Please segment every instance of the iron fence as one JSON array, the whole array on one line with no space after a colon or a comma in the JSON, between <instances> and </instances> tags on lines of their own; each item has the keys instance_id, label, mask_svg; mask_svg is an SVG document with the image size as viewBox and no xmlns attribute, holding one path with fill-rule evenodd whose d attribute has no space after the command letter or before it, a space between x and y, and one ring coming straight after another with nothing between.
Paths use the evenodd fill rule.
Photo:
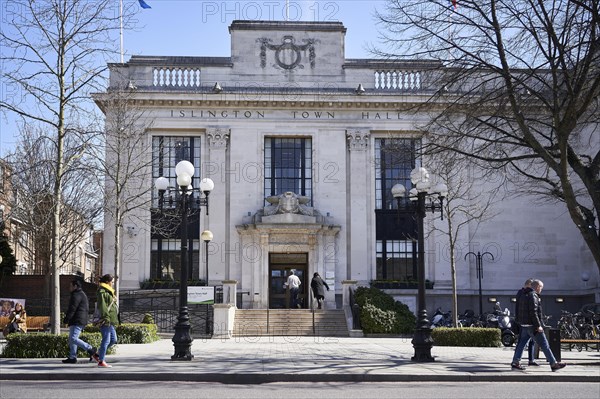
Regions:
<instances>
[{"instance_id":1,"label":"iron fence","mask_svg":"<svg viewBox=\"0 0 600 399\"><path fill-rule=\"evenodd\" d=\"M140 323L144 318L146 314L150 315L156 324L159 332L164 333L173 332L179 313L179 290L155 290L153 291L122 291L120 294L120 308L121 322L126 323ZM191 327L191 332L192 336L212 336L213 332L214 314L212 305L200 304L188 304L188 310ZM215 303L222 303L223 299L223 286L215 286Z\"/></svg>"}]
</instances>

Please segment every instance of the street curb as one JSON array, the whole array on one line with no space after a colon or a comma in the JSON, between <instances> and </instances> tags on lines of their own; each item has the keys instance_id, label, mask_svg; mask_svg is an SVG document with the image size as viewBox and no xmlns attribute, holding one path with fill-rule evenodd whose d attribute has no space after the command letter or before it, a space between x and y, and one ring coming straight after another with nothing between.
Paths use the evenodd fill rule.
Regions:
<instances>
[{"instance_id":1,"label":"street curb","mask_svg":"<svg viewBox=\"0 0 600 399\"><path fill-rule=\"evenodd\" d=\"M580 376L555 374L549 375L532 374L478 375L460 374L456 375L388 374L306 374L302 373L292 374L275 373L271 374L233 374L211 373L198 374L190 373L126 373L107 370L109 372L79 374L67 373L14 373L0 374L0 380L45 381L77 380L96 381L165 381L200 382L253 385L278 382L355 382L477 382L573 382L600 383L600 376Z\"/></svg>"}]
</instances>

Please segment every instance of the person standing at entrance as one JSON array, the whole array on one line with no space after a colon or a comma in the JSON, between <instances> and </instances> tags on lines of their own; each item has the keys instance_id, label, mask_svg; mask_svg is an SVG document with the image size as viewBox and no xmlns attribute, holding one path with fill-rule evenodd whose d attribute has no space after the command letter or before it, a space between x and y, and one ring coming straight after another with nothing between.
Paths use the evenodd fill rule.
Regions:
<instances>
[{"instance_id":1,"label":"person standing at entrance","mask_svg":"<svg viewBox=\"0 0 600 399\"><path fill-rule=\"evenodd\" d=\"M290 302L291 308L301 308L301 306L298 302L299 286L300 288L301 283L300 279L294 274L294 270L291 270L287 280L287 286L290 290Z\"/></svg>"},{"instance_id":2,"label":"person standing at entrance","mask_svg":"<svg viewBox=\"0 0 600 399\"><path fill-rule=\"evenodd\" d=\"M98 361L97 348L84 341L79 338L80 334L88 323L89 311L89 304L88 297L82 289L81 280L75 279L71 281L70 289L71 293L67 312L64 318L63 322L69 326L69 336L68 340L69 350L69 358L62 360L62 363L69 364L77 364L77 347L81 348L87 352L90 357L90 361L93 359Z\"/></svg>"},{"instance_id":3,"label":"person standing at entrance","mask_svg":"<svg viewBox=\"0 0 600 399\"><path fill-rule=\"evenodd\" d=\"M315 272L311 281L311 286L314 295L317 300L318 305L318 309L322 309L322 305L324 298L324 287L329 291L329 287L325 281L320 277L319 273Z\"/></svg>"}]
</instances>

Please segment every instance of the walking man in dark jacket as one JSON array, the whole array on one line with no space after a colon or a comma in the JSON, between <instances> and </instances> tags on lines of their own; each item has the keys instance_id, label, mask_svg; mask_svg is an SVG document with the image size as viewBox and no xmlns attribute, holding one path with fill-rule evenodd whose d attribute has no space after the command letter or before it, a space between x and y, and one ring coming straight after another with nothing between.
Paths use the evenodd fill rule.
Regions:
<instances>
[{"instance_id":1,"label":"walking man in dark jacket","mask_svg":"<svg viewBox=\"0 0 600 399\"><path fill-rule=\"evenodd\" d=\"M322 309L322 305L324 298L324 287L329 291L329 287L325 281L320 277L319 273L315 272L311 281L311 287L313 291L314 296L317 300L318 305L318 309Z\"/></svg>"},{"instance_id":2,"label":"walking man in dark jacket","mask_svg":"<svg viewBox=\"0 0 600 399\"><path fill-rule=\"evenodd\" d=\"M526 330L528 335L535 341L543 352L553 372L566 366L566 364L557 362L550 348L546 337L544 333L543 316L540 297L543 287L543 281L535 279L531 284L531 291L528 290L524 295L521 295L517 304L517 321L520 325L522 330ZM524 345L522 346L519 354L516 350L510 368L523 370L524 368L520 363L520 359Z\"/></svg>"},{"instance_id":3,"label":"walking man in dark jacket","mask_svg":"<svg viewBox=\"0 0 600 399\"><path fill-rule=\"evenodd\" d=\"M68 340L70 353L68 358L61 362L68 364L73 364L77 363L77 348L79 347L85 350L89 354L90 359L98 357L97 353L97 348L93 347L88 343L79 339L79 336L88 323L89 313L89 302L85 293L82 289L80 280L73 279L70 286L71 294L68 309L63 322L69 326L69 336Z\"/></svg>"},{"instance_id":4,"label":"walking man in dark jacket","mask_svg":"<svg viewBox=\"0 0 600 399\"><path fill-rule=\"evenodd\" d=\"M539 366L534 357L534 343L528 333L526 328L521 328L519 325L519 333L518 342L515 350L515 354L513 360L513 364L519 364L525 347L529 343L528 352L529 366ZM519 304L528 293L532 291L531 285L534 280L533 278L528 278L525 282L522 288L516 293L515 320L515 324L518 325L519 314L520 308Z\"/></svg>"}]
</instances>

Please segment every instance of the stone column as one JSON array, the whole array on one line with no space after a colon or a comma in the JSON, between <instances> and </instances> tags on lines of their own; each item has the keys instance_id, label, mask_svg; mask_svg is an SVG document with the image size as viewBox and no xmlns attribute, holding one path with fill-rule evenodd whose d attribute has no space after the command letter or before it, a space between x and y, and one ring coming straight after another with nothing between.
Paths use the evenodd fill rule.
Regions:
<instances>
[{"instance_id":1,"label":"stone column","mask_svg":"<svg viewBox=\"0 0 600 399\"><path fill-rule=\"evenodd\" d=\"M342 280L343 300L343 306L345 307L350 306L350 289L355 289L357 282L356 280L344 280L343 282Z\"/></svg>"},{"instance_id":2,"label":"stone column","mask_svg":"<svg viewBox=\"0 0 600 399\"><path fill-rule=\"evenodd\" d=\"M340 226L330 225L325 227L322 234L321 245L322 249L323 269L320 273L324 281L329 285L330 291L325 291L325 301L324 305L326 309L337 309L336 298L336 267L338 263L338 258L337 254L339 249L336 244L336 237L340 230Z\"/></svg>"},{"instance_id":3,"label":"stone column","mask_svg":"<svg viewBox=\"0 0 600 399\"><path fill-rule=\"evenodd\" d=\"M253 309L264 309L268 308L269 275L268 276L269 264L269 233L261 230L259 237L259 244L261 252L259 260L253 264L252 278L253 276L252 289L250 293L252 299Z\"/></svg>"},{"instance_id":4,"label":"stone column","mask_svg":"<svg viewBox=\"0 0 600 399\"><path fill-rule=\"evenodd\" d=\"M218 127L208 127L206 131L207 154L208 158L203 164L202 177L210 177L214 182L215 186L210 195L208 221L204 227L212 232L214 237L209 246L209 277L213 282L220 281L229 277L229 270L227 270L229 252L229 216L227 212L227 199L230 191L229 184L225 171L227 167L227 161L226 152L230 134L228 128ZM200 243L204 251L206 249L204 243ZM204 276L202 272L205 267L201 269L200 277Z\"/></svg>"},{"instance_id":5,"label":"stone column","mask_svg":"<svg viewBox=\"0 0 600 399\"><path fill-rule=\"evenodd\" d=\"M237 307L237 280L222 280L223 290L223 304L230 304Z\"/></svg>"},{"instance_id":6,"label":"stone column","mask_svg":"<svg viewBox=\"0 0 600 399\"><path fill-rule=\"evenodd\" d=\"M357 281L355 280L342 280L343 300L343 308L350 337L364 337L362 330L354 330L354 317L350 303L350 291L356 289Z\"/></svg>"},{"instance_id":7,"label":"stone column","mask_svg":"<svg viewBox=\"0 0 600 399\"><path fill-rule=\"evenodd\" d=\"M371 279L369 263L370 259L369 253L368 234L368 201L371 196L369 192L371 187L368 157L369 129L355 129L346 131L349 154L349 166L347 180L347 189L349 204L346 217L349 235L348 257L346 279L354 279L367 282Z\"/></svg>"},{"instance_id":8,"label":"stone column","mask_svg":"<svg viewBox=\"0 0 600 399\"><path fill-rule=\"evenodd\" d=\"M223 304L213 304L214 317L213 334L213 339L231 339L234 325L236 306L236 291L237 281L233 280L222 280L223 290Z\"/></svg>"}]
</instances>

